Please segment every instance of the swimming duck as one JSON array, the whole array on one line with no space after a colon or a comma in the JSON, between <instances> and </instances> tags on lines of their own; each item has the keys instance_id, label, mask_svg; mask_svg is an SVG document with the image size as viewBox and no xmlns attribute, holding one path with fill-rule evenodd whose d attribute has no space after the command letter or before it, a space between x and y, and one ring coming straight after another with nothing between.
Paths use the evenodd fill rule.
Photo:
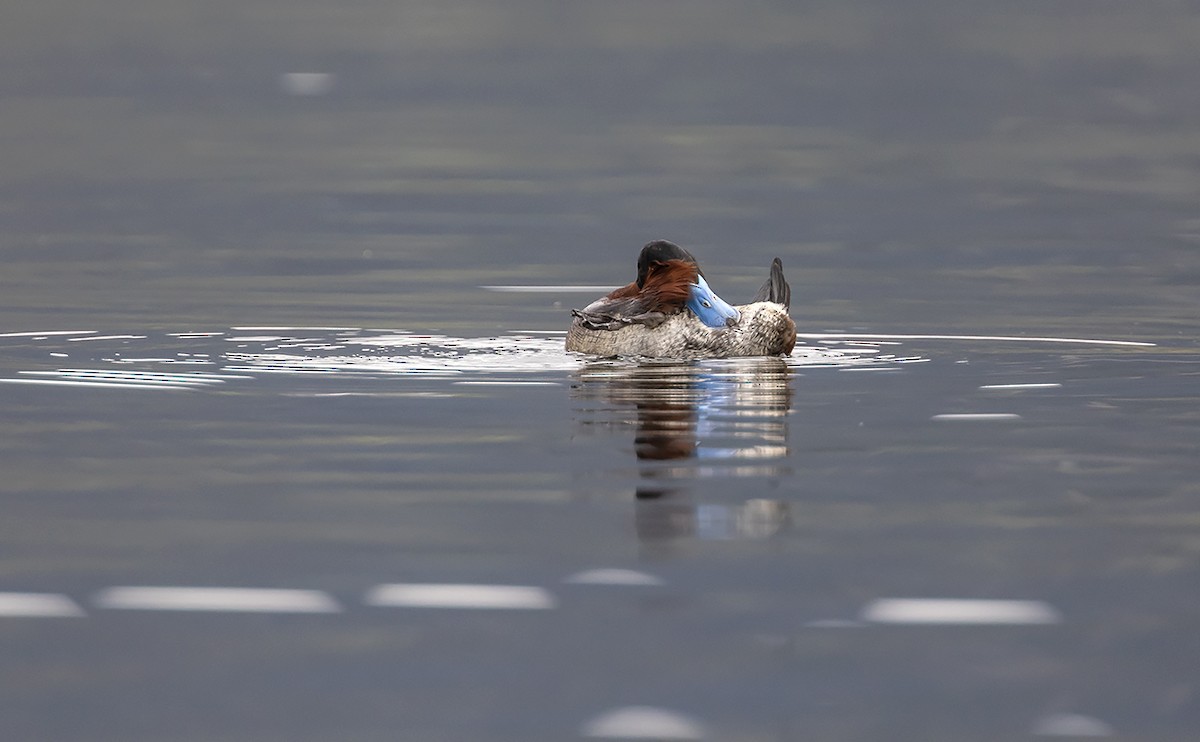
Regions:
<instances>
[{"instance_id":1,"label":"swimming duck","mask_svg":"<svg viewBox=\"0 0 1200 742\"><path fill-rule=\"evenodd\" d=\"M644 246L639 256L636 280L587 305L583 310L572 310L573 320L566 339L566 350L603 356L634 355L650 357L718 358L722 357L787 355L793 350L797 327L788 314L790 291L779 257L773 261L769 277L749 304L733 307L711 291L695 258L680 246L665 240L656 240Z\"/></svg>"}]
</instances>

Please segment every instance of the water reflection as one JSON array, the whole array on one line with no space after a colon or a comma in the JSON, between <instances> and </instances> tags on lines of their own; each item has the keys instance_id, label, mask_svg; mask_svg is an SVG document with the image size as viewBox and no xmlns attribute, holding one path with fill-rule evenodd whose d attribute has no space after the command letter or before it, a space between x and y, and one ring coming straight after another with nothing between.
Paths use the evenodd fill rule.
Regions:
<instances>
[{"instance_id":1,"label":"water reflection","mask_svg":"<svg viewBox=\"0 0 1200 742\"><path fill-rule=\"evenodd\" d=\"M703 503L695 501L692 491L696 480L729 477L781 477L787 474L788 419L793 393L788 365L779 357L719 361L630 363L614 361L589 363L575 373L573 392L579 425L629 425L634 428L633 449L639 467L634 494L637 501L636 525L639 538L650 541L688 537L707 539L767 538L786 526L790 518L786 502L758 497L738 503Z\"/></svg>"}]
</instances>

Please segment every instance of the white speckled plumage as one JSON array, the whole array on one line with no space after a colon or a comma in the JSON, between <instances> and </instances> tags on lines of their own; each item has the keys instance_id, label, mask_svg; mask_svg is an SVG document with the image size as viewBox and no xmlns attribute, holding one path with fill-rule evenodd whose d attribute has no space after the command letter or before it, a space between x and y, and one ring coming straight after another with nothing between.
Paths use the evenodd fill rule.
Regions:
<instances>
[{"instance_id":1,"label":"white speckled plumage","mask_svg":"<svg viewBox=\"0 0 1200 742\"><path fill-rule=\"evenodd\" d=\"M577 316L568 332L565 345L568 351L604 356L633 356L687 358L708 358L785 355L791 352L796 338L796 326L783 305L768 301L761 301L737 307L742 317L734 326L716 329L707 327L690 312L685 310L668 316L662 323L652 327L644 324L632 324L613 330L587 329Z\"/></svg>"}]
</instances>

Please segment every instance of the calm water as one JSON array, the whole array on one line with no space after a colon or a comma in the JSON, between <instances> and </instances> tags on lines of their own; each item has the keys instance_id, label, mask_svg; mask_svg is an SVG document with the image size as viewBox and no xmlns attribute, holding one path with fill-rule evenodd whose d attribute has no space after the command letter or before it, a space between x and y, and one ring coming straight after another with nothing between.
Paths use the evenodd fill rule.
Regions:
<instances>
[{"instance_id":1,"label":"calm water","mask_svg":"<svg viewBox=\"0 0 1200 742\"><path fill-rule=\"evenodd\" d=\"M1192 741L1199 730L1200 350L1196 322L1200 261L1197 15L1181 4L1021 3L978 13L945 2L814 7L706 3L493 4L129 3L100 8L20 2L0 26L0 292L0 544L0 670L6 738L29 740L549 740L596 738L762 740L1000 740L1062 736ZM804 342L790 359L670 363L582 359L560 349L570 309L631 278L637 249L650 238L672 238L693 250L724 298L744 302L782 256Z\"/></svg>"}]
</instances>

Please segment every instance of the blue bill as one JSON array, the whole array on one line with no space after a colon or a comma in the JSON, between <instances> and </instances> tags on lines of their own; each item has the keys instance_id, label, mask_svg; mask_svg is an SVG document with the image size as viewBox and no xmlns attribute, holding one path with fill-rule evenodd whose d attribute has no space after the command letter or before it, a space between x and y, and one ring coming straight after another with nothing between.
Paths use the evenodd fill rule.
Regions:
<instances>
[{"instance_id":1,"label":"blue bill","mask_svg":"<svg viewBox=\"0 0 1200 742\"><path fill-rule=\"evenodd\" d=\"M715 294L709 287L703 276L698 276L696 285L692 283L687 306L707 327L722 328L736 324L740 319L740 312Z\"/></svg>"}]
</instances>

